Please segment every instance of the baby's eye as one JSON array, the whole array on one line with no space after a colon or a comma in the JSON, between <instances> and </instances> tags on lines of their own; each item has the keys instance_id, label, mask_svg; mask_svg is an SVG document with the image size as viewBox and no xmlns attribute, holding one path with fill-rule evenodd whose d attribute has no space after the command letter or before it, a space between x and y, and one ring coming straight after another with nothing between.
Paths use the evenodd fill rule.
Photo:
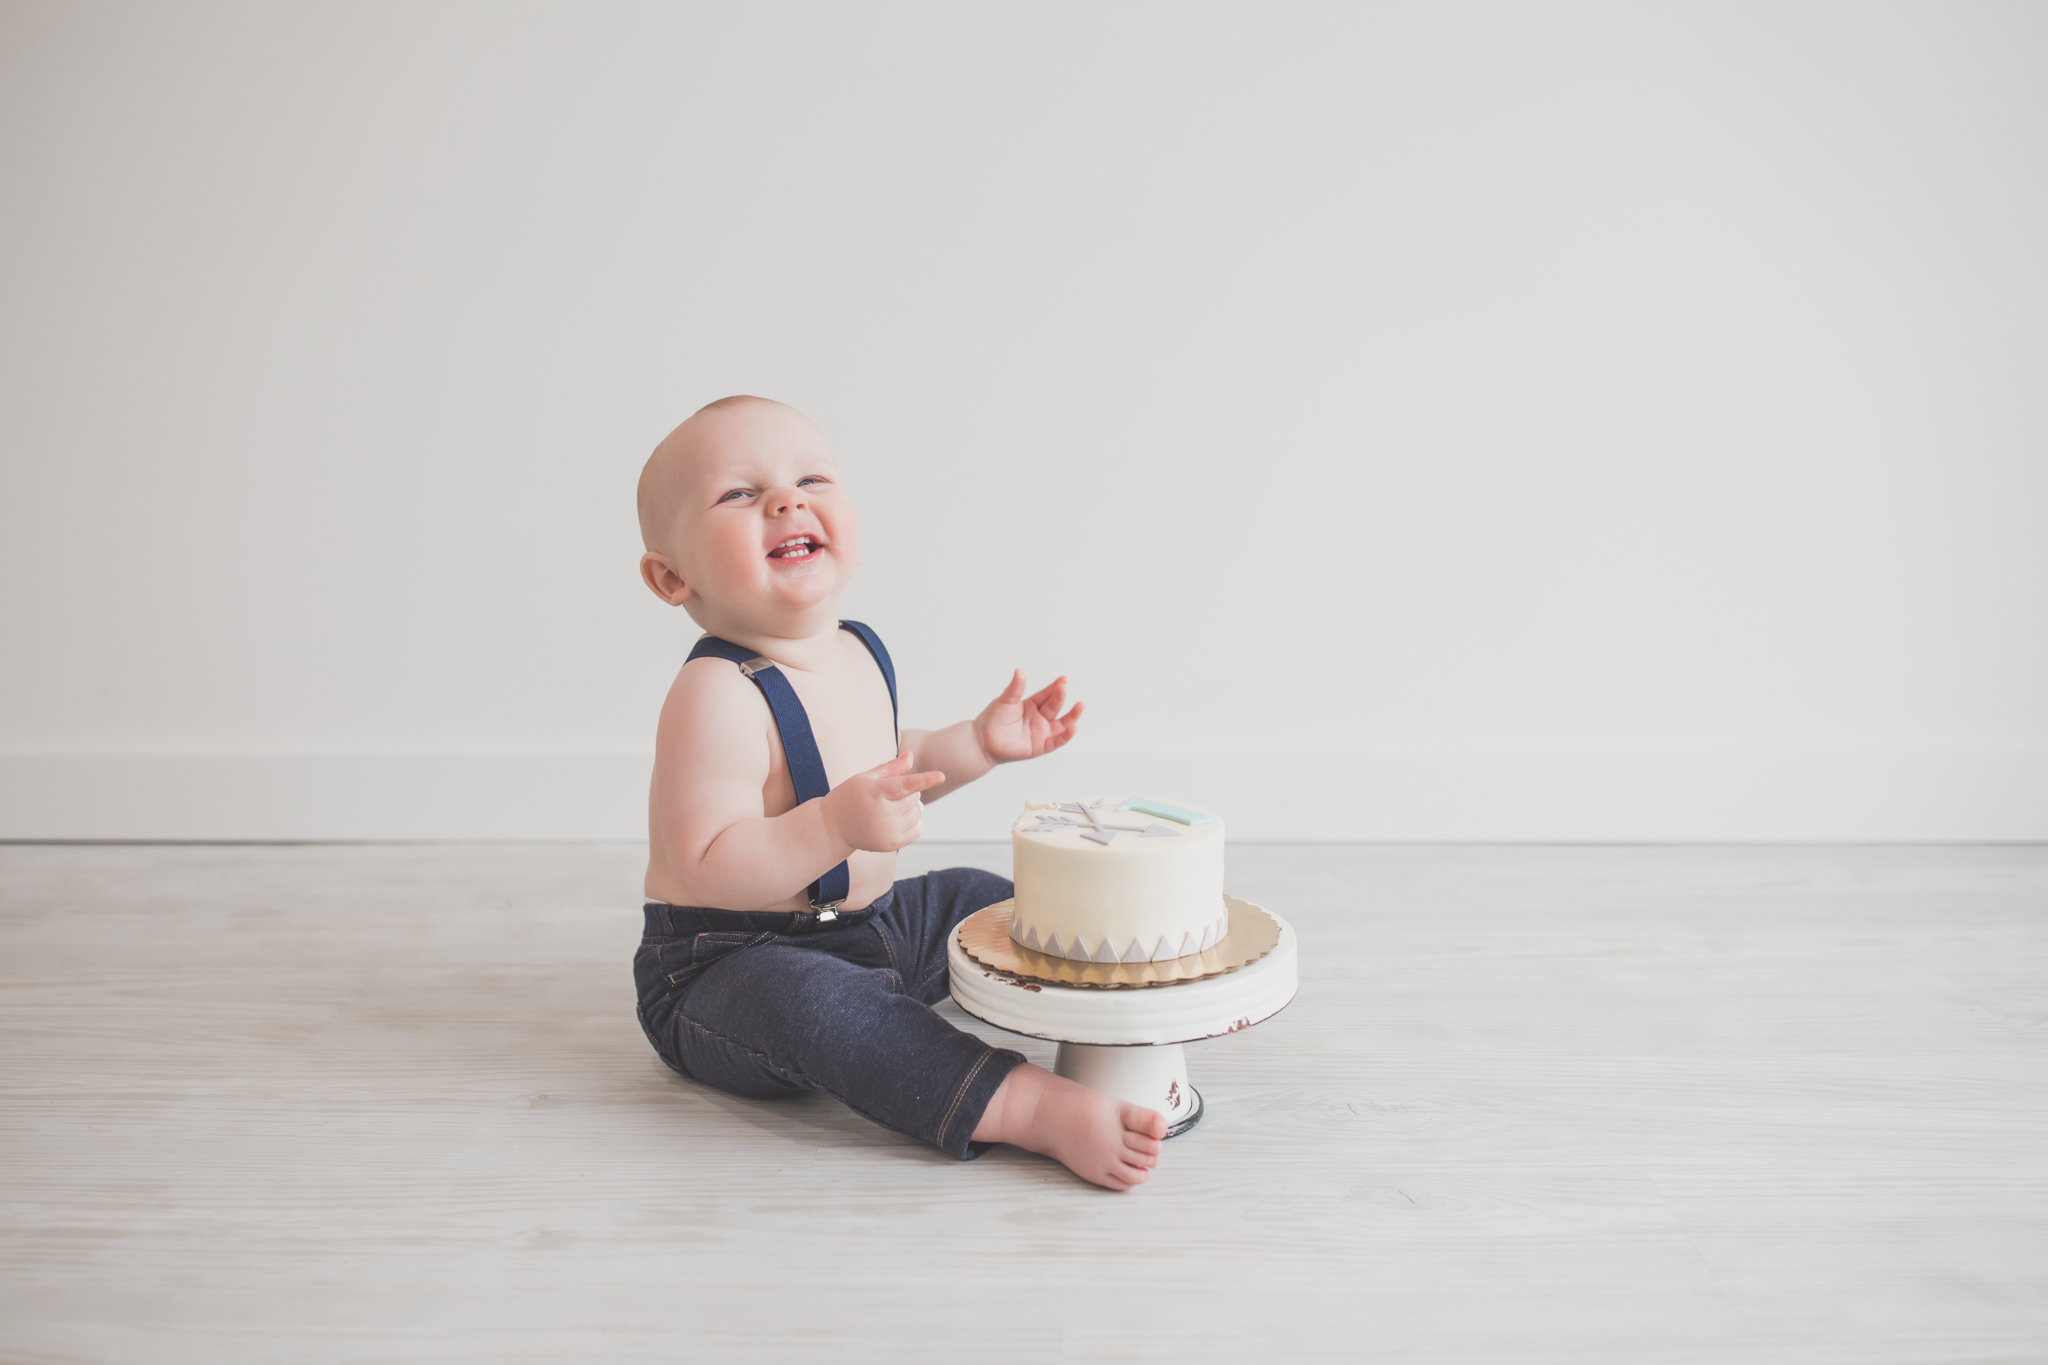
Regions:
<instances>
[{"instance_id":1,"label":"baby's eye","mask_svg":"<svg viewBox=\"0 0 2048 1365\"><path fill-rule=\"evenodd\" d=\"M718 501L725 502L748 496L748 490L742 489L733 489L724 494Z\"/></svg>"},{"instance_id":2,"label":"baby's eye","mask_svg":"<svg viewBox=\"0 0 2048 1365\"><path fill-rule=\"evenodd\" d=\"M821 476L806 476L798 480L796 487L803 487L812 484L826 482Z\"/></svg>"}]
</instances>

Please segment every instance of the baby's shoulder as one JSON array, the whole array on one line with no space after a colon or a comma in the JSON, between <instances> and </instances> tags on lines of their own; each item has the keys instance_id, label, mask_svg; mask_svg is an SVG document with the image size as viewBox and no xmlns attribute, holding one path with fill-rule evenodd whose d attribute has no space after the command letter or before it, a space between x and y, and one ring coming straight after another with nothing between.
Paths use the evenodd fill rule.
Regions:
<instances>
[{"instance_id":1,"label":"baby's shoulder","mask_svg":"<svg viewBox=\"0 0 2048 1365\"><path fill-rule=\"evenodd\" d=\"M758 689L730 660L703 657L684 662L670 688L661 710L660 741L697 742L705 735L733 736L751 733L768 714Z\"/></svg>"}]
</instances>

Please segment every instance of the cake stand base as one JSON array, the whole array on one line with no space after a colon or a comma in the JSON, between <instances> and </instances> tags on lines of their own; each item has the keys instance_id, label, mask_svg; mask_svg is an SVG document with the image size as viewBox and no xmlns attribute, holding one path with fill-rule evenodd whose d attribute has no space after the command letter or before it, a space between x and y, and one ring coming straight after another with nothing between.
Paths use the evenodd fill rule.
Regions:
<instances>
[{"instance_id":1,"label":"cake stand base","mask_svg":"<svg viewBox=\"0 0 2048 1365\"><path fill-rule=\"evenodd\" d=\"M1202 979L1134 988L1067 987L994 969L969 956L957 932L948 944L951 997L966 1013L1002 1029L1059 1044L1054 1072L1098 1091L1157 1110L1168 1119L1168 1137L1188 1131L1204 1113L1204 1100L1188 1083L1183 1044L1234 1034L1277 1015L1296 994L1298 949L1295 933L1284 919L1255 906L1277 923L1280 937L1270 953L1234 971Z\"/></svg>"},{"instance_id":2,"label":"cake stand base","mask_svg":"<svg viewBox=\"0 0 2048 1365\"><path fill-rule=\"evenodd\" d=\"M1200 1095L1189 1082L1183 1047L1178 1044L1152 1045L1090 1045L1063 1041L1058 1045L1054 1073L1100 1092L1160 1112L1169 1122L1165 1137L1176 1137L1192 1128L1199 1121L1204 1106Z\"/></svg>"}]
</instances>

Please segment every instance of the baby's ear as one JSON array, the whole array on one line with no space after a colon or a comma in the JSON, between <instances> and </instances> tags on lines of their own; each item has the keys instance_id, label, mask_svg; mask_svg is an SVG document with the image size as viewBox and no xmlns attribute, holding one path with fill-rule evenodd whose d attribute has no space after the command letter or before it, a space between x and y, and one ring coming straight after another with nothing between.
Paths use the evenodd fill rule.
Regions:
<instances>
[{"instance_id":1,"label":"baby's ear","mask_svg":"<svg viewBox=\"0 0 2048 1365\"><path fill-rule=\"evenodd\" d=\"M660 553L650 552L644 554L640 562L640 576L654 594L670 605L679 606L695 595L694 591Z\"/></svg>"}]
</instances>

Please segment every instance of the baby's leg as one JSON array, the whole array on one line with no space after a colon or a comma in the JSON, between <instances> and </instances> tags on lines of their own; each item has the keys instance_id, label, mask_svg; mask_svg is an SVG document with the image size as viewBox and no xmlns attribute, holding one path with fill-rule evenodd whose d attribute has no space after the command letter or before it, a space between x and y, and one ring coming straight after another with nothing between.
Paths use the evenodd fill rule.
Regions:
<instances>
[{"instance_id":1,"label":"baby's leg","mask_svg":"<svg viewBox=\"0 0 2048 1365\"><path fill-rule=\"evenodd\" d=\"M926 1005L905 994L896 971L853 963L817 949L773 943L738 950L710 967L681 994L672 1013L653 1016L671 1054L692 1077L733 1093L760 1097L802 1089L827 1092L872 1121L966 1158L974 1128L1005 1076L1024 1059L954 1028Z\"/></svg>"},{"instance_id":2,"label":"baby's leg","mask_svg":"<svg viewBox=\"0 0 2048 1365\"><path fill-rule=\"evenodd\" d=\"M1012 1070L990 1101L973 1135L975 1140L1010 1143L1052 1157L1092 1183L1121 1190L1146 1181L1159 1160L1167 1122L1158 1112L1111 1097L1027 1063Z\"/></svg>"},{"instance_id":3,"label":"baby's leg","mask_svg":"<svg viewBox=\"0 0 2048 1365\"><path fill-rule=\"evenodd\" d=\"M946 998L948 991L947 957L950 938L959 922L975 912L1013 896L1012 882L982 870L962 867L947 869L896 882L888 904L871 926L882 940L890 961L904 976L906 991L932 1005Z\"/></svg>"},{"instance_id":4,"label":"baby's leg","mask_svg":"<svg viewBox=\"0 0 2048 1365\"><path fill-rule=\"evenodd\" d=\"M1027 1063L1012 1070L989 1103L972 1135L976 1141L1006 1142L1055 1158L1090 1182L1120 1190L1145 1181L1158 1162L1167 1123L1158 1112L1112 1098ZM954 868L898 882L890 905L874 924L892 959L909 967L911 993L935 1003L947 994L947 948L956 924L979 909L1010 897L1013 885L1005 879L973 869Z\"/></svg>"}]
</instances>

